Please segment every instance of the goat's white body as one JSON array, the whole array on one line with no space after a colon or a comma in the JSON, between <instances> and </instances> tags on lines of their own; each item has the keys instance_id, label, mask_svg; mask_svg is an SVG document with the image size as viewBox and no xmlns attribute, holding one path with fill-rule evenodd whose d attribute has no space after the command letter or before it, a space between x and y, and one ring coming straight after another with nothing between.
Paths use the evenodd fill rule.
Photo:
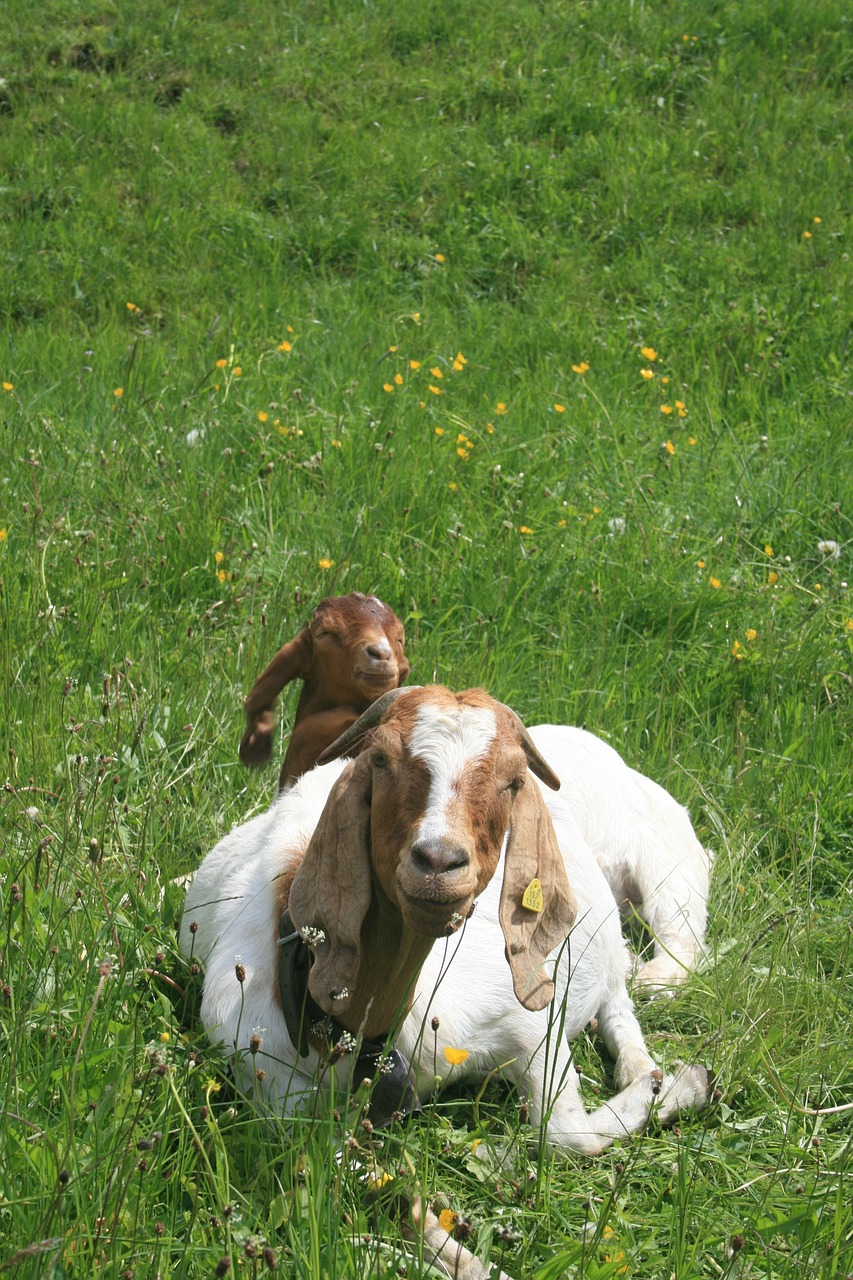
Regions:
<instances>
[{"instance_id":1,"label":"goat's white body","mask_svg":"<svg viewBox=\"0 0 853 1280\"><path fill-rule=\"evenodd\" d=\"M682 982L703 952L711 860L695 834L687 811L661 786L628 766L614 749L595 735L577 728L543 725L530 730L535 743L562 781L560 793L544 796L551 811L569 812L593 853L623 913L633 904L655 937L655 958L637 966L637 984L648 989L665 988Z\"/></svg>"},{"instance_id":2,"label":"goat's white body","mask_svg":"<svg viewBox=\"0 0 853 1280\"><path fill-rule=\"evenodd\" d=\"M552 957L557 990L553 1006L531 1013L515 1000L498 913L503 864L477 901L476 911L457 935L434 944L418 979L413 1006L400 1028L395 1044L413 1065L419 1090L426 1095L450 1071L444 1048L467 1049L469 1057L453 1070L454 1078L483 1077L499 1065L529 1099L534 1124L548 1116L548 1140L559 1148L594 1153L618 1136L642 1128L659 1090L660 1115L670 1119L680 1108L703 1103L707 1082L701 1069L686 1068L659 1084L624 982L629 957L621 933L619 909L599 863L618 881L624 874L641 887L645 901L659 902L661 924L686 915L698 951L703 927L708 864L684 813L666 792L631 771L607 745L580 730L543 726L530 734L564 783L559 793L543 790L579 909L567 946ZM259 1092L267 1104L289 1114L305 1104L315 1089L319 1063L315 1051L301 1059L288 1034L276 993L277 879L301 859L333 785L348 762L340 761L314 769L275 801L269 811L230 832L204 860L189 891L181 931L182 950L204 961L206 970L201 1016L210 1038L235 1052L238 1082L245 1093ZM616 1063L617 1097L589 1115L584 1110L568 1046L593 1017ZM256 1057L247 1052L253 1031L263 1040ZM242 985L234 975L238 959L246 973Z\"/></svg>"}]
</instances>

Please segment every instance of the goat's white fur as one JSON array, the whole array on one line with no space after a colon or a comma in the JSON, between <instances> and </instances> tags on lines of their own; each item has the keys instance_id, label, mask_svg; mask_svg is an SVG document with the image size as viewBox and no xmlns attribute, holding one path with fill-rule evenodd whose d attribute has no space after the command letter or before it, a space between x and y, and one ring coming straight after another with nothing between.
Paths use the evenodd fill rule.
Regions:
<instances>
[{"instance_id":1,"label":"goat's white fur","mask_svg":"<svg viewBox=\"0 0 853 1280\"><path fill-rule=\"evenodd\" d=\"M708 863L684 812L663 789L629 769L607 745L579 730L544 725L530 734L564 784L559 794L543 789L578 906L577 919L563 954L553 953L557 996L552 1007L533 1013L515 1000L497 911L504 863L479 898L476 911L459 935L434 944L418 979L413 1006L399 1030L395 1045L412 1063L419 1090L426 1095L434 1085L435 1062L446 1075L444 1047L467 1048L470 1057L454 1070L454 1078L482 1078L499 1064L529 1100L532 1123L547 1122L547 1140L558 1149L591 1154L601 1150L615 1138L641 1129L656 1101L661 1119L672 1119L680 1109L705 1104L708 1078L702 1068L681 1067L663 1081L647 1049L624 982L628 960L616 902L601 867L618 883L628 879L641 890L649 920L664 947L653 981L684 974L668 957L690 964L700 949L704 929ZM339 760L310 771L263 814L230 832L205 859L188 893L181 931L182 949L204 961L206 970L201 1016L210 1037L234 1052L238 1083L248 1094L260 1088L269 1105L290 1114L312 1098L318 1076L318 1054L299 1059L274 994L278 911L274 881L304 853L332 787L348 762ZM568 1045L592 1019L615 1062L616 1098L586 1114ZM255 1058L246 1051L253 1030L263 1039ZM545 1062L549 1017L554 1019L549 1062ZM242 987L234 976L238 957L246 971ZM261 1086L254 1076L259 1066L266 1074Z\"/></svg>"}]
</instances>

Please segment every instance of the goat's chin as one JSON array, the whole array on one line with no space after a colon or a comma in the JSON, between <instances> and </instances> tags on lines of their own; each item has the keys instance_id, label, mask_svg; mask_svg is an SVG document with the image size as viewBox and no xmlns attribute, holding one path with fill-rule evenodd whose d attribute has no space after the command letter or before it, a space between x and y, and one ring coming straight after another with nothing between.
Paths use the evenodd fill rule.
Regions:
<instances>
[{"instance_id":1,"label":"goat's chin","mask_svg":"<svg viewBox=\"0 0 853 1280\"><path fill-rule=\"evenodd\" d=\"M385 692L397 687L399 675L399 669L395 666L383 666L374 671L366 670L361 670L354 672L355 680L363 692L368 696L375 699Z\"/></svg>"},{"instance_id":2,"label":"goat's chin","mask_svg":"<svg viewBox=\"0 0 853 1280\"><path fill-rule=\"evenodd\" d=\"M401 893L399 899L400 910L405 925L412 933L431 938L445 937L459 929L472 910L474 899L472 895L450 901L437 901L433 899L414 898Z\"/></svg>"}]
</instances>

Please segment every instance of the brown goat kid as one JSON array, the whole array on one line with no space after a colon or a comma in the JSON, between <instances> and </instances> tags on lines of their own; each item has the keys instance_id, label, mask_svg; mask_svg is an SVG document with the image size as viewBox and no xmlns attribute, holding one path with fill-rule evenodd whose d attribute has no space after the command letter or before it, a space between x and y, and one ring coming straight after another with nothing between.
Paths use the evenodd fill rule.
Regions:
<instances>
[{"instance_id":1,"label":"brown goat kid","mask_svg":"<svg viewBox=\"0 0 853 1280\"><path fill-rule=\"evenodd\" d=\"M285 685L297 679L303 682L290 741L278 781L281 790L315 766L320 753L340 736L380 695L403 684L409 675L409 664L404 653L405 638L403 626L391 608L375 597L357 592L320 601L309 624L292 640L282 647L256 681L244 704L247 725L238 750L244 765L261 766L270 760L274 726L273 703Z\"/></svg>"}]
</instances>

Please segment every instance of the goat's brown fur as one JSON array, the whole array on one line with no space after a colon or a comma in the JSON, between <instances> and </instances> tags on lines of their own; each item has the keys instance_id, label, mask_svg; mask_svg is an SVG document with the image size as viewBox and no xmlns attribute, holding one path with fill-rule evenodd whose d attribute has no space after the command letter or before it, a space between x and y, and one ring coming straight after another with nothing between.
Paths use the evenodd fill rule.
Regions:
<instances>
[{"instance_id":1,"label":"goat's brown fur","mask_svg":"<svg viewBox=\"0 0 853 1280\"><path fill-rule=\"evenodd\" d=\"M524 784L528 762L512 714L478 690L458 695L433 687L408 691L386 710L363 755L348 765L334 786L290 891L290 912L296 926L320 927L326 937L316 948L308 986L318 1004L355 1032L362 1028L367 1036L383 1034L407 1009L418 972L435 939L453 931L470 914L475 900L495 874L508 825L509 831L502 895L501 920L517 998L530 1009L543 1008L553 994L553 983L540 969L548 954L568 933L577 907L548 813L537 786ZM455 798L447 813L449 841L465 855L458 867L433 872L419 865L412 846L429 792L430 773L407 749L421 706L489 708L497 719L497 731L489 753L459 778ZM524 890L535 875L542 882L545 909L538 914L520 906Z\"/></svg>"},{"instance_id":2,"label":"goat's brown fur","mask_svg":"<svg viewBox=\"0 0 853 1280\"><path fill-rule=\"evenodd\" d=\"M389 607L374 597L355 592L345 596L327 598L315 607L311 621L295 638L282 647L256 681L244 704L247 726L240 744L240 757L246 765L259 766L270 759L275 721L272 708L277 696L288 682L301 679L303 685L297 706L291 738L278 781L281 788L314 766L319 755L381 694L406 682L410 668L404 652L405 638L402 624Z\"/></svg>"}]
</instances>

